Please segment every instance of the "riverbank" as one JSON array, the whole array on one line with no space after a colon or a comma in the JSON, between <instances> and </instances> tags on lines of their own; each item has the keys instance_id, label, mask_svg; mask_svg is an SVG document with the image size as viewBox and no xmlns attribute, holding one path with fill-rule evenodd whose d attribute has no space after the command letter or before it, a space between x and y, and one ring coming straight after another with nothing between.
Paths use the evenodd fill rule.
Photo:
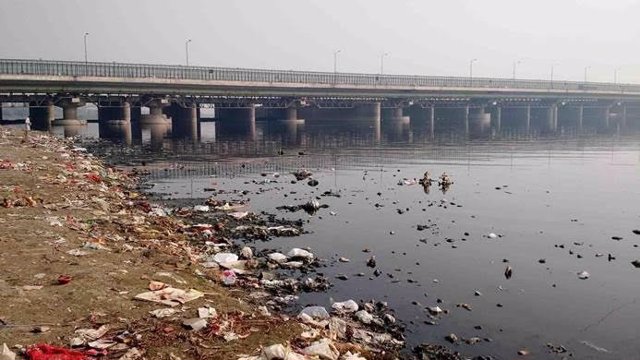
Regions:
<instances>
[{"instance_id":1,"label":"riverbank","mask_svg":"<svg viewBox=\"0 0 640 360\"><path fill-rule=\"evenodd\" d=\"M33 132L25 142L21 132L0 130L0 224L3 228L0 256L0 344L5 343L20 356L35 350L34 344L49 344L81 352L85 355L105 354L108 359L237 359L269 359L269 352L288 351L287 359L313 359L318 357L354 359L394 359L402 345L402 330L385 304L373 302L335 306L332 315L322 311L304 311L302 316L288 316L280 313L297 291L321 291L326 282L320 275L312 275L318 260L301 249L293 249L281 259L269 253L253 254L251 249L234 241L234 237L262 239L272 236L295 236L302 232L302 224L286 224L232 207L243 204L216 203L215 199L197 209L169 209L150 202L138 188L139 174L108 167L71 141ZM280 270L301 271L297 279Z\"/></svg>"}]
</instances>

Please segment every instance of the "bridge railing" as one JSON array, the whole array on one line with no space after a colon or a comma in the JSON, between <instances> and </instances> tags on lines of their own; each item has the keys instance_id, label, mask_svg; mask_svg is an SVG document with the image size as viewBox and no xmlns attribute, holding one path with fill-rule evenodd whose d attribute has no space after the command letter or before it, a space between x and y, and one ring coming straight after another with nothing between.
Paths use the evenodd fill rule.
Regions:
<instances>
[{"instance_id":1,"label":"bridge railing","mask_svg":"<svg viewBox=\"0 0 640 360\"><path fill-rule=\"evenodd\" d=\"M526 89L565 91L600 91L624 93L629 92L640 92L640 85L587 82L506 79L494 78L478 78L429 76L391 75L294 71L188 66L115 63L30 60L20 60L0 59L0 74L16 75L66 76L79 77L83 76L100 77L199 80L203 81L210 80L240 82L284 83L334 85L348 85L372 87L383 86L413 87L466 88L485 88Z\"/></svg>"}]
</instances>

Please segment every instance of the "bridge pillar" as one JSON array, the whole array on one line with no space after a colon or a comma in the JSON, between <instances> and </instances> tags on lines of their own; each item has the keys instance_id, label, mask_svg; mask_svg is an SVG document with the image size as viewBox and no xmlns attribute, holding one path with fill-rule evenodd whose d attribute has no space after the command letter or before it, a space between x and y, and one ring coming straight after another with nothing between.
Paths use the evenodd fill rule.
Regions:
<instances>
[{"instance_id":1,"label":"bridge pillar","mask_svg":"<svg viewBox=\"0 0 640 360\"><path fill-rule=\"evenodd\" d=\"M583 127L584 113L584 107L585 106L581 105L578 107L577 116L577 127L579 131L581 131Z\"/></svg>"},{"instance_id":2,"label":"bridge pillar","mask_svg":"<svg viewBox=\"0 0 640 360\"><path fill-rule=\"evenodd\" d=\"M525 109L525 129L527 133L530 132L531 124L531 106L529 105L527 105Z\"/></svg>"},{"instance_id":3,"label":"bridge pillar","mask_svg":"<svg viewBox=\"0 0 640 360\"><path fill-rule=\"evenodd\" d=\"M0 123L3 119L3 109L2 102L0 102Z\"/></svg>"},{"instance_id":4,"label":"bridge pillar","mask_svg":"<svg viewBox=\"0 0 640 360\"><path fill-rule=\"evenodd\" d=\"M622 106L621 126L622 128L626 128L627 122L627 108L626 106ZM1 121L1 117L0 119Z\"/></svg>"},{"instance_id":5,"label":"bridge pillar","mask_svg":"<svg viewBox=\"0 0 640 360\"><path fill-rule=\"evenodd\" d=\"M501 129L502 112L502 108L498 105L495 109L495 113L491 115L493 115L491 119L491 123L498 133Z\"/></svg>"},{"instance_id":6,"label":"bridge pillar","mask_svg":"<svg viewBox=\"0 0 640 360\"><path fill-rule=\"evenodd\" d=\"M256 112L255 105L252 104L242 108L224 108L216 107L216 117L220 125L221 133L231 133L252 139L255 139L256 133L255 118ZM216 123L216 129L218 124Z\"/></svg>"},{"instance_id":7,"label":"bridge pillar","mask_svg":"<svg viewBox=\"0 0 640 360\"><path fill-rule=\"evenodd\" d=\"M184 107L174 102L169 108L172 114L172 133L174 137L188 138L194 140L198 138L198 132L199 106L195 103L189 104Z\"/></svg>"},{"instance_id":8,"label":"bridge pillar","mask_svg":"<svg viewBox=\"0 0 640 360\"><path fill-rule=\"evenodd\" d=\"M103 104L98 104L98 118L99 122L115 121L126 122L131 122L131 106L129 102L124 102L113 105L109 103Z\"/></svg>"},{"instance_id":9,"label":"bridge pillar","mask_svg":"<svg viewBox=\"0 0 640 360\"><path fill-rule=\"evenodd\" d=\"M469 125L469 119L470 109L469 105L466 105L463 110L464 120L464 131L465 135L468 135L469 133L470 128Z\"/></svg>"},{"instance_id":10,"label":"bridge pillar","mask_svg":"<svg viewBox=\"0 0 640 360\"><path fill-rule=\"evenodd\" d=\"M29 105L29 116L34 130L49 131L55 119L55 108L52 101L48 101L43 104L39 105L33 101Z\"/></svg>"},{"instance_id":11,"label":"bridge pillar","mask_svg":"<svg viewBox=\"0 0 640 360\"><path fill-rule=\"evenodd\" d=\"M72 98L68 99L65 99L60 102L60 105L63 109L63 118L59 120L55 120L52 125L71 126L77 126L86 124L86 120L82 120L78 119L78 108L84 106L85 102L78 98Z\"/></svg>"},{"instance_id":12,"label":"bridge pillar","mask_svg":"<svg viewBox=\"0 0 640 360\"><path fill-rule=\"evenodd\" d=\"M605 128L609 128L610 126L610 116L611 108L612 107L608 106L604 108L603 115L603 119Z\"/></svg>"},{"instance_id":13,"label":"bridge pillar","mask_svg":"<svg viewBox=\"0 0 640 360\"><path fill-rule=\"evenodd\" d=\"M547 110L547 130L553 132L557 130L557 122L558 108L556 104L550 106Z\"/></svg>"},{"instance_id":14,"label":"bridge pillar","mask_svg":"<svg viewBox=\"0 0 640 360\"><path fill-rule=\"evenodd\" d=\"M381 109L381 102L374 102L372 103L368 103L356 104L353 109L353 116L360 118L372 118L380 120L382 112Z\"/></svg>"},{"instance_id":15,"label":"bridge pillar","mask_svg":"<svg viewBox=\"0 0 640 360\"><path fill-rule=\"evenodd\" d=\"M288 120L290 121L294 120L298 120L298 112L297 107L293 106L290 106L285 109L285 115L286 115L284 120Z\"/></svg>"},{"instance_id":16,"label":"bridge pillar","mask_svg":"<svg viewBox=\"0 0 640 360\"><path fill-rule=\"evenodd\" d=\"M168 117L163 113L163 109L170 105L169 99L157 99L150 101L147 105L149 108L149 115L142 115L140 121L141 125L162 124L168 125L169 121Z\"/></svg>"}]
</instances>

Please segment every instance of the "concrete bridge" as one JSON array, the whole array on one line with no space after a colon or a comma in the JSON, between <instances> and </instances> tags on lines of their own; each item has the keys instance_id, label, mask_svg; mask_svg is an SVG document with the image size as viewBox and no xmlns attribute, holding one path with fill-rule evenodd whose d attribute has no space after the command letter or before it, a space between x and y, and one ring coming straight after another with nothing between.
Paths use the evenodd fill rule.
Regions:
<instances>
[{"instance_id":1,"label":"concrete bridge","mask_svg":"<svg viewBox=\"0 0 640 360\"><path fill-rule=\"evenodd\" d=\"M527 128L533 116L544 118L550 130L557 128L559 112L571 113L580 127L585 112L596 112L607 127L612 119L626 126L628 109L640 107L640 85L585 82L393 75L242 69L209 67L28 60L0 60L0 103L28 103L34 128L46 130L53 125L75 126L82 124L76 110L89 102L97 105L100 123L120 125L136 121L142 124L168 124L175 134L196 138L201 106L213 106L216 110L216 117L221 123L254 131L256 114L289 121L315 117L352 118L392 121L416 121L427 124L432 130L435 125L436 111L458 109L468 129L469 121L489 122L493 128L500 128L503 109L518 112ZM55 106L63 108L63 119L54 119ZM142 116L141 107L148 107L149 113Z\"/></svg>"}]
</instances>

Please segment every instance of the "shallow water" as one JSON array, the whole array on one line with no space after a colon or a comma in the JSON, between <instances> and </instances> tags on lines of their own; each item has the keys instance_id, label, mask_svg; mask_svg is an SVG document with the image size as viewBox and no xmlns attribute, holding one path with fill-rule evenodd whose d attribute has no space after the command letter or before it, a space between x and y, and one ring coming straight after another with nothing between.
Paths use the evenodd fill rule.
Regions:
<instances>
[{"instance_id":1,"label":"shallow water","mask_svg":"<svg viewBox=\"0 0 640 360\"><path fill-rule=\"evenodd\" d=\"M202 141L195 143L177 142L142 134L142 146L109 150L131 162L141 158L156 162L149 180L156 185L152 191L174 199L207 199L205 188L249 190L251 211L265 211L289 218L306 218L308 234L295 238L281 238L255 245L288 251L291 247L309 247L330 265L320 270L332 279L334 287L324 294L302 294L298 307L313 303L328 306L331 300L385 299L407 326L409 343L431 342L446 343L443 337L452 332L465 339L476 335L493 341L452 346L466 355L491 355L499 359L517 358L517 350L528 348L535 359L562 358L549 352L545 344L565 345L576 359L639 359L640 270L631 265L631 260L640 259L640 237L631 231L640 228L640 148L638 135L602 134L577 135L569 130L547 136L515 130L469 137L454 131L437 134L433 140L418 128L384 127L379 132L368 125L358 126L310 123L294 131L265 123L259 124L255 134L238 136L213 135L213 123L201 124ZM434 177L446 171L455 182L445 195L433 185L427 195L420 185L399 186L401 178L420 178L427 169ZM321 197L320 203L330 205L313 216L276 210L277 205L298 205L328 190L341 193L341 197ZM310 169L321 185L313 189L303 181L292 185L290 172L302 168ZM451 312L438 320L438 325L427 325L424 307L436 305ZM373 254L383 275L375 278L365 262ZM513 277L507 280L503 274L507 265L513 267ZM96 125L91 123L83 134L95 136ZM580 281L578 272L589 271L591 278ZM434 224L429 230L417 231L417 225ZM461 303L471 304L472 312L455 306ZM334 279L335 274L348 274L348 281ZM494 240L485 236L492 232L502 236ZM352 260L348 263L336 262L342 256ZM622 241L611 240L611 236L622 236Z\"/></svg>"}]
</instances>

